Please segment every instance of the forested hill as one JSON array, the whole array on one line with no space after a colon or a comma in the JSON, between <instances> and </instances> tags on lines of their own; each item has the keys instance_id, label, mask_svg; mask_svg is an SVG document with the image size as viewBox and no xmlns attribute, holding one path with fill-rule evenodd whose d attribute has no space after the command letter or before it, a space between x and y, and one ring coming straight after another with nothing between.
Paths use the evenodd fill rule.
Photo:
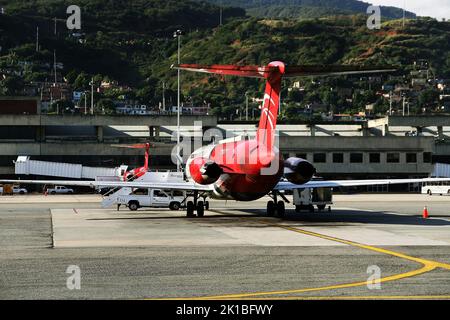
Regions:
<instances>
[{"instance_id":1,"label":"forested hill","mask_svg":"<svg viewBox=\"0 0 450 320\"><path fill-rule=\"evenodd\" d=\"M71 0L33 0L29 1L13 0L0 0L0 6L5 8L7 14L23 19L22 23L31 24L38 22L44 23L56 17L60 18L67 17L66 9L69 5L76 4L82 9L83 32L96 32L100 31L107 32L130 32L145 33L149 35L165 35L180 27L186 31L201 28L211 28L219 25L219 7L204 1L189 0L185 1L173 0L79 0L75 2ZM245 16L244 9L228 7L223 10L225 19ZM53 31L52 24L43 30Z\"/></svg>"},{"instance_id":2,"label":"forested hill","mask_svg":"<svg viewBox=\"0 0 450 320\"><path fill-rule=\"evenodd\" d=\"M340 14L344 15L353 14L365 14L367 9L370 4L365 2L354 0L230 0L226 1L222 0L207 0L210 2L219 5L224 5L245 8L248 14L256 17L271 18L314 18ZM403 10L399 8L387 6L382 6L381 9L383 17L389 19L394 19L403 17ZM406 12L406 17L411 18L416 18L415 14L411 12Z\"/></svg>"},{"instance_id":3,"label":"forested hill","mask_svg":"<svg viewBox=\"0 0 450 320\"><path fill-rule=\"evenodd\" d=\"M83 71L89 74L105 75L122 83L134 86L142 86L145 79L151 78L153 65L165 60L176 50L176 44L173 40L173 32L181 28L186 34L207 30L211 30L219 25L219 7L207 2L170 0L79 0L75 3L81 8L81 29L85 42L79 43L66 28L66 20L69 16L66 12L68 6L75 2L71 0L0 0L0 7L4 8L5 14L0 15L0 59L0 64L5 64L8 56L16 57L17 61L26 61L44 64L53 61L53 50L56 50L58 60L65 64L64 72L76 74ZM245 17L245 9L228 7L223 10L224 23L231 19ZM42 81L49 77L44 72L33 72L28 80ZM35 51L37 26L39 29L39 52ZM54 34L55 17L57 34Z\"/></svg>"},{"instance_id":4,"label":"forested hill","mask_svg":"<svg viewBox=\"0 0 450 320\"><path fill-rule=\"evenodd\" d=\"M135 1L79 0L82 11L82 41L65 27L66 7L72 1L54 0L21 1L17 0L0 0L0 6L4 6L6 14L0 15L0 71L5 70L6 78L0 80L0 92L18 92L26 84L43 81L51 81L54 49L61 68L60 73L75 90L87 90L91 78L115 80L121 85L131 87L126 96L135 97L148 105L156 105L161 101L163 82L167 99L176 102L177 72L169 67L177 62L177 41L173 37L172 32L180 27L185 31L181 41L181 61L185 63L218 64L253 64L262 65L274 60L282 60L289 64L336 64L345 63L398 65L407 73L416 60L427 59L437 77L450 78L450 22L439 22L433 19L423 18L407 20L404 26L401 20L384 21L380 30L369 30L366 24L368 15L334 16L317 19L268 19L245 16L245 9L226 9L223 25L219 27L219 8L215 4L193 1L164 0ZM182 91L184 101L192 100L197 104L205 102L210 103L215 113L222 115L233 114L235 106L244 103L245 92L250 91L255 96L260 92L262 83L252 79L211 77L183 72ZM36 26L39 26L39 51L36 51ZM57 35L54 34L54 17L57 17Z\"/></svg>"}]
</instances>

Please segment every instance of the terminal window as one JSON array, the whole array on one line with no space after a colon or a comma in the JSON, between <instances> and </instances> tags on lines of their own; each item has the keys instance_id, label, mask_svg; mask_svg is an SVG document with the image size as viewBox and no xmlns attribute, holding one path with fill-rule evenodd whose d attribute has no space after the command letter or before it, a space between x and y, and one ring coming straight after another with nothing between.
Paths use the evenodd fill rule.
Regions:
<instances>
[{"instance_id":1,"label":"terminal window","mask_svg":"<svg viewBox=\"0 0 450 320\"><path fill-rule=\"evenodd\" d=\"M343 163L344 161L344 157L343 153L333 153L333 163Z\"/></svg>"},{"instance_id":2,"label":"terminal window","mask_svg":"<svg viewBox=\"0 0 450 320\"><path fill-rule=\"evenodd\" d=\"M406 162L409 163L417 163L417 154L415 153L407 153L406 156Z\"/></svg>"},{"instance_id":3,"label":"terminal window","mask_svg":"<svg viewBox=\"0 0 450 320\"><path fill-rule=\"evenodd\" d=\"M362 163L363 161L363 154L361 153L351 153L350 156L350 162L353 163Z\"/></svg>"},{"instance_id":4,"label":"terminal window","mask_svg":"<svg viewBox=\"0 0 450 320\"><path fill-rule=\"evenodd\" d=\"M432 161L432 153L430 152L424 152L423 155L423 162L426 163L431 163Z\"/></svg>"},{"instance_id":5,"label":"terminal window","mask_svg":"<svg viewBox=\"0 0 450 320\"><path fill-rule=\"evenodd\" d=\"M326 154L324 153L315 153L313 159L314 162L317 163L326 163Z\"/></svg>"},{"instance_id":6,"label":"terminal window","mask_svg":"<svg viewBox=\"0 0 450 320\"><path fill-rule=\"evenodd\" d=\"M388 153L387 156L387 162L390 163L399 163L400 161L400 154L398 153Z\"/></svg>"},{"instance_id":7,"label":"terminal window","mask_svg":"<svg viewBox=\"0 0 450 320\"><path fill-rule=\"evenodd\" d=\"M369 159L370 163L380 163L381 161L381 157L380 153L370 153L369 155Z\"/></svg>"}]
</instances>

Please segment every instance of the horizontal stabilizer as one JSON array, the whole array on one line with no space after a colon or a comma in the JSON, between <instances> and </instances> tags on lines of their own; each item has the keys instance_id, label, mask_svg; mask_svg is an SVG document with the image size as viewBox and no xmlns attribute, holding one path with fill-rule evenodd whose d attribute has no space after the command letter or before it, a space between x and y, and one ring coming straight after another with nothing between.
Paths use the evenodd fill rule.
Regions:
<instances>
[{"instance_id":1,"label":"horizontal stabilizer","mask_svg":"<svg viewBox=\"0 0 450 320\"><path fill-rule=\"evenodd\" d=\"M371 66L349 65L305 65L291 66L287 65L284 70L280 70L279 66L275 65L261 66L216 65L182 64L175 66L175 65L171 68L196 72L246 77L263 78L268 78L272 72L276 72L281 73L285 77L296 77L319 76L344 75L361 74L390 73L397 71L393 66Z\"/></svg>"},{"instance_id":2,"label":"horizontal stabilizer","mask_svg":"<svg viewBox=\"0 0 450 320\"><path fill-rule=\"evenodd\" d=\"M262 67L256 66L247 66L225 65L212 65L186 64L181 64L177 66L172 66L172 68L177 69L191 71L195 72L216 74L225 75L229 75L246 77L263 78L267 78L273 70L274 71L278 70L278 67L272 67L266 66Z\"/></svg>"},{"instance_id":3,"label":"horizontal stabilizer","mask_svg":"<svg viewBox=\"0 0 450 320\"><path fill-rule=\"evenodd\" d=\"M294 77L317 76L346 75L359 74L391 73L397 71L394 67L388 66L370 66L348 65L304 65L302 66L287 66L284 76L287 77Z\"/></svg>"}]
</instances>

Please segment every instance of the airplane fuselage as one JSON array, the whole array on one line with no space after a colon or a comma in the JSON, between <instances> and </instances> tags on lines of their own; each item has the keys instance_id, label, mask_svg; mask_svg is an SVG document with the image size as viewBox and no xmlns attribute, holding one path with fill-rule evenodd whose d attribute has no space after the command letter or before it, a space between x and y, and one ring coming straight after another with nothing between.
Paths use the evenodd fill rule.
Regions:
<instances>
[{"instance_id":1,"label":"airplane fuselage","mask_svg":"<svg viewBox=\"0 0 450 320\"><path fill-rule=\"evenodd\" d=\"M218 165L223 171L220 175L217 180L212 183L214 187L214 191L211 197L222 199L231 199L239 201L251 201L256 200L266 195L273 190L279 181L283 173L283 162L280 156L278 149L266 150L255 140L245 140L241 141L228 142L212 146L207 146L199 149L194 152L186 163L186 173L189 178L195 177L201 171L203 163L212 162Z\"/></svg>"}]
</instances>

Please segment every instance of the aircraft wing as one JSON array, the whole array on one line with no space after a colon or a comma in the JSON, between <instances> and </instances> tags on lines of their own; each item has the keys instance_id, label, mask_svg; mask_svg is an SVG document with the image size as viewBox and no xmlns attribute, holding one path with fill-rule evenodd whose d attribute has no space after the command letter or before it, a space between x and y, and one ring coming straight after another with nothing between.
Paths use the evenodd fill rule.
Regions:
<instances>
[{"instance_id":1,"label":"aircraft wing","mask_svg":"<svg viewBox=\"0 0 450 320\"><path fill-rule=\"evenodd\" d=\"M417 183L440 182L450 182L450 178L425 178L423 179L391 179L369 180L346 180L324 181L311 181L305 184L301 185L297 185L290 182L286 182L282 181L275 186L274 190L289 190L311 188L327 188L350 187L362 186L381 185L400 184Z\"/></svg>"},{"instance_id":2,"label":"aircraft wing","mask_svg":"<svg viewBox=\"0 0 450 320\"><path fill-rule=\"evenodd\" d=\"M192 182L163 182L141 181L120 182L116 181L68 181L46 180L0 180L0 183L11 184L32 184L47 185L70 186L78 186L95 188L100 186L103 187L119 188L128 187L132 188L153 189L173 190L192 191L213 191L213 185L202 185Z\"/></svg>"}]
</instances>

